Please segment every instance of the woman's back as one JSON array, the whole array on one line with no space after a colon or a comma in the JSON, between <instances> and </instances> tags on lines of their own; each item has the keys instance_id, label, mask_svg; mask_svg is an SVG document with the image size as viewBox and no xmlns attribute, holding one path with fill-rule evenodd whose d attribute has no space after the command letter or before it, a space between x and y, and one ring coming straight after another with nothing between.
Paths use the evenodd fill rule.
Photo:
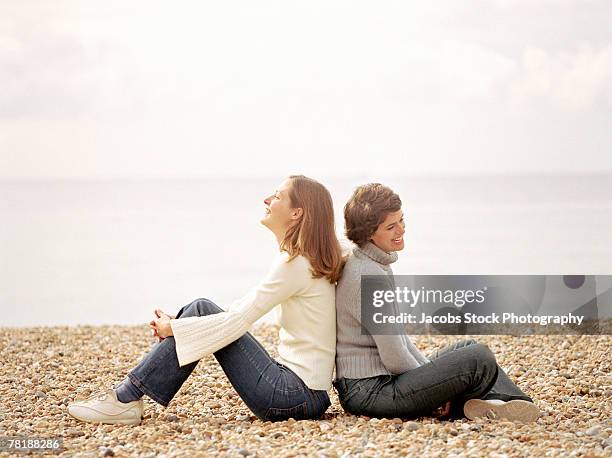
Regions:
<instances>
[{"instance_id":1,"label":"woman's back","mask_svg":"<svg viewBox=\"0 0 612 458\"><path fill-rule=\"evenodd\" d=\"M298 256L289 262L295 264L295 273L304 277L304 286L284 302L276 309L277 321L280 327L279 335L278 360L298 374L308 386L314 389L328 390L331 386L336 348L336 333L335 286L325 278L312 278L310 262L303 256Z\"/></svg>"},{"instance_id":2,"label":"woman's back","mask_svg":"<svg viewBox=\"0 0 612 458\"><path fill-rule=\"evenodd\" d=\"M388 276L393 274L390 264L397 260L397 253L386 253L370 242L361 247L355 247L348 259L336 290L337 351L336 358L336 378L362 378L399 373L418 366L426 360L409 341L404 333L385 335L378 335L368 330L368 323L361 318L361 283L362 275Z\"/></svg>"}]
</instances>

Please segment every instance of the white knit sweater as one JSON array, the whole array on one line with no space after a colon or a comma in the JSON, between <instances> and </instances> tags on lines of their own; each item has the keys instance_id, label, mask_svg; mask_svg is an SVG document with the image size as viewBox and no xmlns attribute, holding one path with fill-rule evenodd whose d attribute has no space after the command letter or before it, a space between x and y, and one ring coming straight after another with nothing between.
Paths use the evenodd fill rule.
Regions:
<instances>
[{"instance_id":1,"label":"white knit sweater","mask_svg":"<svg viewBox=\"0 0 612 458\"><path fill-rule=\"evenodd\" d=\"M288 262L288 254L283 252L276 259L265 279L253 290L241 299L232 303L226 312L200 317L189 317L171 320L171 325L175 339L177 356L180 366L193 362L224 347L244 335L256 320L278 305L277 318L280 329L279 335L278 362L290 368L312 389L330 390L334 366L336 338L335 286L324 278L313 279L310 262L304 256L299 256Z\"/></svg>"}]
</instances>

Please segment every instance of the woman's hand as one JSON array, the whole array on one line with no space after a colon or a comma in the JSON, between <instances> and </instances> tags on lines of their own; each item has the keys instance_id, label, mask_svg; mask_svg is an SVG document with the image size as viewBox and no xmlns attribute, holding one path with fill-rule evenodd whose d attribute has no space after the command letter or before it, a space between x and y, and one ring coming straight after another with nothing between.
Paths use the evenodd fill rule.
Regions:
<instances>
[{"instance_id":1,"label":"woman's hand","mask_svg":"<svg viewBox=\"0 0 612 458\"><path fill-rule=\"evenodd\" d=\"M166 314L160 309L156 309L154 312L156 318L152 320L149 324L150 327L153 331L153 336L157 338L159 343L167 337L174 335L171 327L170 322L174 317Z\"/></svg>"},{"instance_id":2,"label":"woman's hand","mask_svg":"<svg viewBox=\"0 0 612 458\"><path fill-rule=\"evenodd\" d=\"M445 418L449 416L451 408L451 405L452 401L447 401L447 402L438 408L434 413L434 417L437 418Z\"/></svg>"}]
</instances>

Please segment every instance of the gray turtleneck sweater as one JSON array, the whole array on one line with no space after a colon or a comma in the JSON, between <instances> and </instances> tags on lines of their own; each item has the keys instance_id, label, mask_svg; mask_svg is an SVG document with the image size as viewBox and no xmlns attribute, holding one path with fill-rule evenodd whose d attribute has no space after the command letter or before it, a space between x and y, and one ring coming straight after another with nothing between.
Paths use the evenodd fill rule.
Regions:
<instances>
[{"instance_id":1,"label":"gray turtleneck sweater","mask_svg":"<svg viewBox=\"0 0 612 458\"><path fill-rule=\"evenodd\" d=\"M406 372L428 362L427 358L421 353L404 331L394 335L376 335L369 333L366 325L362 331L361 314L361 275L393 275L390 264L397 260L397 252L387 253L370 242L361 247L355 247L348 259L336 289L337 338L336 353L336 378L365 378L381 375L398 374Z\"/></svg>"}]
</instances>

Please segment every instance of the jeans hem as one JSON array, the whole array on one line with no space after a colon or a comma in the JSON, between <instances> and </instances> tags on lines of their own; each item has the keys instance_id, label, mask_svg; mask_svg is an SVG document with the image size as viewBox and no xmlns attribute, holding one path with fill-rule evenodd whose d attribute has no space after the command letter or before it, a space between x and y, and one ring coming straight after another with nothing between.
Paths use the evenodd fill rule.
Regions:
<instances>
[{"instance_id":1,"label":"jeans hem","mask_svg":"<svg viewBox=\"0 0 612 458\"><path fill-rule=\"evenodd\" d=\"M170 403L171 399L166 401L161 399L154 391L150 389L143 383L133 374L129 373L128 377L132 383L136 386L145 394L156 402L164 407L168 407L169 403Z\"/></svg>"}]
</instances>

